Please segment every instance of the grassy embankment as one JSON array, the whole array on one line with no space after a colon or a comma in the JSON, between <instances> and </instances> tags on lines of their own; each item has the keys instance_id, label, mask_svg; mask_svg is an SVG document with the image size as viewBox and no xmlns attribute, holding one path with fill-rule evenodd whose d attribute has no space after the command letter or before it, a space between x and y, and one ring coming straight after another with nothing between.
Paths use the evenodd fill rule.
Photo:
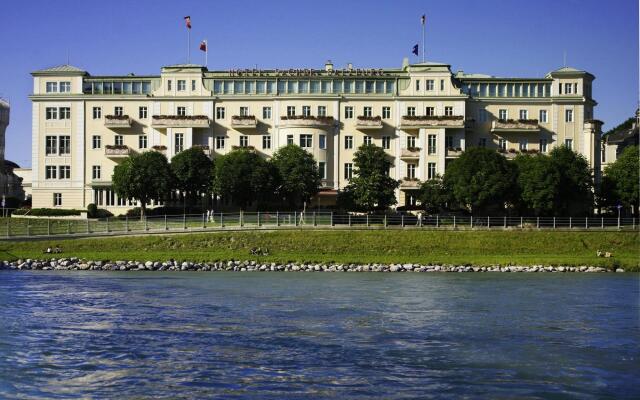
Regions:
<instances>
[{"instance_id":1,"label":"grassy embankment","mask_svg":"<svg viewBox=\"0 0 640 400\"><path fill-rule=\"evenodd\" d=\"M489 265L494 264L543 265L571 265L618 266L639 270L640 237L637 232L500 231L341 231L222 232L175 235L153 235L44 241L0 242L0 259L9 260L20 258L43 258L42 249L49 245L60 244L64 252L62 256L98 260L169 260L211 261L234 259L255 259L278 262L295 261L304 262L373 263L435 263ZM253 247L268 248L269 256L251 256L249 250ZM595 255L598 249L613 253L613 258L600 258Z\"/></svg>"}]
</instances>

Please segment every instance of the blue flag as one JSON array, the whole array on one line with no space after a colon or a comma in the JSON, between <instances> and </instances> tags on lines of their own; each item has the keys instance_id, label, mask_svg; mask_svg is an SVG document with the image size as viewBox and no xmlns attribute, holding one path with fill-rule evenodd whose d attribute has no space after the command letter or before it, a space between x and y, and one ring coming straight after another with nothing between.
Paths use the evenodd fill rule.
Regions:
<instances>
[{"instance_id":1,"label":"blue flag","mask_svg":"<svg viewBox=\"0 0 640 400\"><path fill-rule=\"evenodd\" d=\"M417 44L413 46L412 53L416 55L417 57L419 53L419 48L418 44Z\"/></svg>"}]
</instances>

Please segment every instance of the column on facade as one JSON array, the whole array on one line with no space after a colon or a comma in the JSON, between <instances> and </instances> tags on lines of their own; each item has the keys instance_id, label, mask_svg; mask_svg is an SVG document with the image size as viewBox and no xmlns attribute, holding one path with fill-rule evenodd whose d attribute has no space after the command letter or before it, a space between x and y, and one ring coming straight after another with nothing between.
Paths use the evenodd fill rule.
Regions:
<instances>
[{"instance_id":1,"label":"column on facade","mask_svg":"<svg viewBox=\"0 0 640 400\"><path fill-rule=\"evenodd\" d=\"M418 147L420 148L419 155L419 160L417 169L416 174L416 178L422 181L426 180L427 176L426 171L426 165L427 143L427 129L421 127L418 132Z\"/></svg>"},{"instance_id":2,"label":"column on facade","mask_svg":"<svg viewBox=\"0 0 640 400\"><path fill-rule=\"evenodd\" d=\"M444 174L445 169L446 149L446 128L440 128L433 132L436 134L436 141L438 161L436 167L436 174L440 174L440 175Z\"/></svg>"}]
</instances>

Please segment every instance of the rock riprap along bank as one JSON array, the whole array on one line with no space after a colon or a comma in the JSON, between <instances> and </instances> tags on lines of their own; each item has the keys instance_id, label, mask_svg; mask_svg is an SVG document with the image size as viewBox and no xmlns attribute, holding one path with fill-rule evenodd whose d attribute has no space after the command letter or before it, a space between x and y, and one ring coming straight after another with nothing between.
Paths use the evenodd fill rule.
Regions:
<instances>
[{"instance_id":1,"label":"rock riprap along bank","mask_svg":"<svg viewBox=\"0 0 640 400\"><path fill-rule=\"evenodd\" d=\"M612 269L590 266L546 266L542 265L524 266L511 265L505 266L496 265L488 266L457 265L389 264L344 264L322 263L271 263L255 261L245 261L235 260L200 263L173 260L165 261L116 261L112 262L83 260L75 258L53 258L36 260L30 259L0 262L0 269L9 270L40 270L47 271L60 270L83 271L210 271L273 272L421 272L510 272L515 273L520 272L537 273L552 272L560 273L573 272L600 273L609 272L625 272L620 268Z\"/></svg>"}]
</instances>

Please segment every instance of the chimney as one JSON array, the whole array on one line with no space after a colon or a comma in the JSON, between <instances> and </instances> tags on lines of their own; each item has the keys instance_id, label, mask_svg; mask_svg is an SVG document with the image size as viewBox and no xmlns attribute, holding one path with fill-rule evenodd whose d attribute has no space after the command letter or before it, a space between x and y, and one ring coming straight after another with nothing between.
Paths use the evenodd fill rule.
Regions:
<instances>
[{"instance_id":1,"label":"chimney","mask_svg":"<svg viewBox=\"0 0 640 400\"><path fill-rule=\"evenodd\" d=\"M350 70L354 69L353 68L353 64L352 63L348 63L347 65L347 69Z\"/></svg>"},{"instance_id":2,"label":"chimney","mask_svg":"<svg viewBox=\"0 0 640 400\"><path fill-rule=\"evenodd\" d=\"M325 62L325 70L326 72L330 72L333 71L333 64L330 59Z\"/></svg>"}]
</instances>

